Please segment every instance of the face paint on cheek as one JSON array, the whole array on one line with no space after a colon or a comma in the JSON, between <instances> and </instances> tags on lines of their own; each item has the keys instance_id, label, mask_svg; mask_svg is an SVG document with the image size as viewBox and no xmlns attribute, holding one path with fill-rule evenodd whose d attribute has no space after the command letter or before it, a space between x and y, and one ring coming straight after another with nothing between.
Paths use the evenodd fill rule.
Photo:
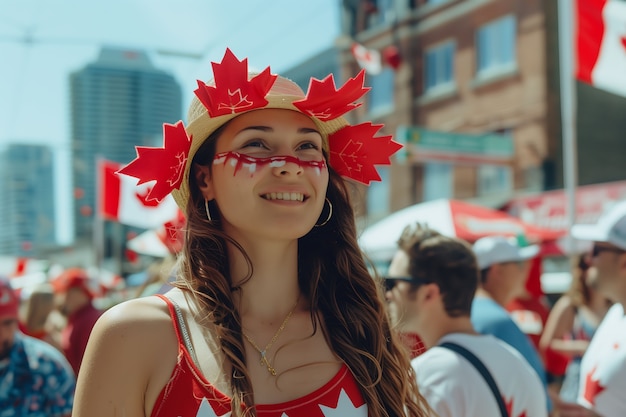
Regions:
<instances>
[{"instance_id":1,"label":"face paint on cheek","mask_svg":"<svg viewBox=\"0 0 626 417\"><path fill-rule=\"evenodd\" d=\"M213 165L221 165L225 166L229 165L235 168L233 175L237 175L239 171L246 170L250 176L253 176L257 171L266 166L273 167L281 167L288 163L292 163L296 164L301 168L313 168L317 174L321 175L326 166L326 162L324 159L315 161L305 161L293 156L276 156L263 158L240 154L237 152L230 151L216 154L213 161Z\"/></svg>"}]
</instances>

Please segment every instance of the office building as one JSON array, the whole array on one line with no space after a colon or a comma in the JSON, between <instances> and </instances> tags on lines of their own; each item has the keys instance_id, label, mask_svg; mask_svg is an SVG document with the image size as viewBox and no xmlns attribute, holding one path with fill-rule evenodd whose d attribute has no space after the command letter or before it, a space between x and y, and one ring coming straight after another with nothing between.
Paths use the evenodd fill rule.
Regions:
<instances>
[{"instance_id":1,"label":"office building","mask_svg":"<svg viewBox=\"0 0 626 417\"><path fill-rule=\"evenodd\" d=\"M71 108L71 132L75 230L78 238L89 238L92 234L96 200L96 169L98 157L122 163L129 163L135 156L135 146L162 146L162 126L164 122L174 123L182 118L182 95L180 86L171 74L154 67L146 52L103 47L96 61L71 74L70 78Z\"/></svg>"},{"instance_id":2,"label":"office building","mask_svg":"<svg viewBox=\"0 0 626 417\"><path fill-rule=\"evenodd\" d=\"M49 147L41 145L11 144L0 154L0 173L2 180L0 184L2 197L0 204L0 254L21 257L37 257L44 251L56 244L53 153Z\"/></svg>"}]
</instances>

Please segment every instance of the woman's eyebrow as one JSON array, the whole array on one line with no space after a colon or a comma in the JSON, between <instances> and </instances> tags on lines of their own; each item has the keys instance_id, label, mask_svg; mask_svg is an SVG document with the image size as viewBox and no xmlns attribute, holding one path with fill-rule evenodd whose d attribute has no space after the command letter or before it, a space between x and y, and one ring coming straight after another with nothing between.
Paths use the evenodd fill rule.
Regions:
<instances>
[{"instance_id":1,"label":"woman's eyebrow","mask_svg":"<svg viewBox=\"0 0 626 417\"><path fill-rule=\"evenodd\" d=\"M321 134L317 129L311 128L299 128L298 131L298 133L302 134L315 133L322 135Z\"/></svg>"},{"instance_id":2,"label":"woman's eyebrow","mask_svg":"<svg viewBox=\"0 0 626 417\"><path fill-rule=\"evenodd\" d=\"M249 130L259 130L265 132L272 132L273 130L274 129L268 126L247 126L239 131L239 133Z\"/></svg>"}]
</instances>

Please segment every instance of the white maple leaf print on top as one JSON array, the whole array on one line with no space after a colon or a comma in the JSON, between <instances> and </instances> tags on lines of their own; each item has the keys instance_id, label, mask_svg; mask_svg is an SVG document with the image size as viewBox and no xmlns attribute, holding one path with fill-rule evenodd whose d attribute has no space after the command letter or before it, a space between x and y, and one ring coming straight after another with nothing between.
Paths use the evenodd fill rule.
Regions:
<instances>
[{"instance_id":1,"label":"white maple leaf print on top","mask_svg":"<svg viewBox=\"0 0 626 417\"><path fill-rule=\"evenodd\" d=\"M225 414L221 415L217 415L215 411L206 398L203 398L200 404L199 408L197 412L196 417L230 417L231 413L230 411Z\"/></svg>"},{"instance_id":2,"label":"white maple leaf print on top","mask_svg":"<svg viewBox=\"0 0 626 417\"><path fill-rule=\"evenodd\" d=\"M367 409L367 404L364 404L356 408L343 388L338 399L337 405L335 408L329 407L322 405L319 406L325 417L333 417L358 416L367 417L368 414Z\"/></svg>"}]
</instances>

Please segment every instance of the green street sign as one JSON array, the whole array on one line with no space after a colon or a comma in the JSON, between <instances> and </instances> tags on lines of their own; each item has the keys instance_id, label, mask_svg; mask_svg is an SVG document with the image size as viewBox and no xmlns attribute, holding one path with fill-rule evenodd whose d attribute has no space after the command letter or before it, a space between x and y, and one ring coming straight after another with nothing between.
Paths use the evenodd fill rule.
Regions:
<instances>
[{"instance_id":1,"label":"green street sign","mask_svg":"<svg viewBox=\"0 0 626 417\"><path fill-rule=\"evenodd\" d=\"M404 154L399 158L420 159L418 155L423 154L430 159L437 159L438 156L444 159L453 161L457 159L482 161L482 162L510 160L514 154L514 144L511 136L491 133L483 134L471 134L435 131L417 127L401 127L397 129L396 140L404 145Z\"/></svg>"}]
</instances>

